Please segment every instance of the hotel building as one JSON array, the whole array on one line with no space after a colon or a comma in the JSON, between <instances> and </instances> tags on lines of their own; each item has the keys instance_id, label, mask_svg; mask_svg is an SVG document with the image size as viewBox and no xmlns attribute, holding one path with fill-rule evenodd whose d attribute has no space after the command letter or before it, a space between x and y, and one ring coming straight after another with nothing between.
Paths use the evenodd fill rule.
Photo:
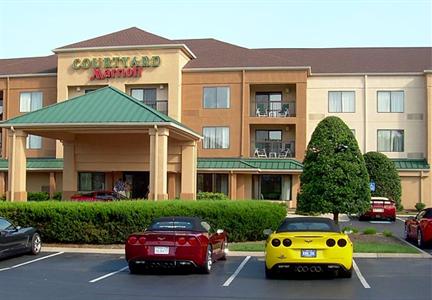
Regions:
<instances>
[{"instance_id":1,"label":"hotel building","mask_svg":"<svg viewBox=\"0 0 432 300\"><path fill-rule=\"evenodd\" d=\"M335 115L343 119L353 131L362 152L381 151L394 161L402 182L402 203L406 209L421 201L432 207L432 184L430 170L432 155L432 48L249 49L213 39L169 40L134 27L55 49L51 56L9 59L0 59L0 99L2 118L1 128L0 193L12 201L25 201L29 192L62 192L64 200L76 193L94 190L111 190L119 177L132 185L132 197L144 197L148 188L148 199L195 199L197 191L225 192L232 199L256 199L291 200L288 205L295 207L305 149L315 127L326 116Z\"/></svg>"}]
</instances>

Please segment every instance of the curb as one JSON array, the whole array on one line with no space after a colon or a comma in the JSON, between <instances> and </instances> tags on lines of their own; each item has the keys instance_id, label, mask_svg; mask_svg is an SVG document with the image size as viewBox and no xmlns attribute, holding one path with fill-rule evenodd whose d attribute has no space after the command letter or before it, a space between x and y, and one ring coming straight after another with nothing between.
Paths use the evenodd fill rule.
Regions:
<instances>
[{"instance_id":1,"label":"curb","mask_svg":"<svg viewBox=\"0 0 432 300\"><path fill-rule=\"evenodd\" d=\"M115 254L124 255L124 249L112 249L90 248L78 248L56 247L43 247L43 252L56 252L75 253L98 254ZM376 259L381 258L407 258L432 259L432 255L429 254L423 251L424 252L419 254L407 253L354 253L353 258L374 258ZM247 256L258 257L264 257L264 252L237 251L229 251L227 256L236 257L243 257Z\"/></svg>"}]
</instances>

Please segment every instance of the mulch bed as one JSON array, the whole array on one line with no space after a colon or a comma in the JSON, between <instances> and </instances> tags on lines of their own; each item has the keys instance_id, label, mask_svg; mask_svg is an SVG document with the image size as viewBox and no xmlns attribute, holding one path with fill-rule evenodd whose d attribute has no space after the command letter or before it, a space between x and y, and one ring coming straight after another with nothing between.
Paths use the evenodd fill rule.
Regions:
<instances>
[{"instance_id":1,"label":"mulch bed","mask_svg":"<svg viewBox=\"0 0 432 300\"><path fill-rule=\"evenodd\" d=\"M388 237L383 235L379 233L375 234L370 234L354 233L349 235L350 238L353 243L359 242L370 243L379 243L390 244L394 244L407 245L395 237L392 236Z\"/></svg>"}]
</instances>

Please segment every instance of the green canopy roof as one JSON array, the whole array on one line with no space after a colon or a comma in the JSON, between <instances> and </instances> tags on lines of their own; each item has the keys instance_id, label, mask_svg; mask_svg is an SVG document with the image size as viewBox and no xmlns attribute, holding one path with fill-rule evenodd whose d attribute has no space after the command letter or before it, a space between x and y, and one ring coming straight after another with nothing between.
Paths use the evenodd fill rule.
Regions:
<instances>
[{"instance_id":1,"label":"green canopy roof","mask_svg":"<svg viewBox=\"0 0 432 300\"><path fill-rule=\"evenodd\" d=\"M62 171L63 169L63 159L49 158L28 158L27 161L27 170L57 170ZM8 168L8 160L6 159L0 159L0 170L7 170Z\"/></svg>"},{"instance_id":2,"label":"green canopy roof","mask_svg":"<svg viewBox=\"0 0 432 300\"><path fill-rule=\"evenodd\" d=\"M429 170L430 166L429 165L425 159L393 159L391 160L395 163L397 171L398 170Z\"/></svg>"},{"instance_id":3,"label":"green canopy roof","mask_svg":"<svg viewBox=\"0 0 432 300\"><path fill-rule=\"evenodd\" d=\"M40 109L8 120L2 123L2 127L14 126L49 125L73 125L88 124L128 124L132 123L136 124L143 123L167 123L174 124L183 129L191 132L196 135L200 136L179 122L164 114L146 105L121 91L109 86L108 86L80 96L48 106L44 107Z\"/></svg>"}]
</instances>

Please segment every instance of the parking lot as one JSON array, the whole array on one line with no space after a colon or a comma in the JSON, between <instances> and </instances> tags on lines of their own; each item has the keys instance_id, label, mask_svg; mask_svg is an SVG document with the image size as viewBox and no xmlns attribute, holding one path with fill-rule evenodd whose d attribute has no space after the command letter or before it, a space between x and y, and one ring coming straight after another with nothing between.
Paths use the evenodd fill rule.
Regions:
<instances>
[{"instance_id":1,"label":"parking lot","mask_svg":"<svg viewBox=\"0 0 432 300\"><path fill-rule=\"evenodd\" d=\"M0 299L11 299L15 300L26 299L123 299L240 299L402 299L432 299L432 289L430 283L432 279L432 262L428 259L355 259L358 270L351 279L342 279L325 276L311 276L283 278L271 280L265 279L263 267L263 257L229 257L228 260L215 263L212 273L208 275L184 273L130 275L123 256L109 254L43 253L39 256L22 256L0 261Z\"/></svg>"}]
</instances>

